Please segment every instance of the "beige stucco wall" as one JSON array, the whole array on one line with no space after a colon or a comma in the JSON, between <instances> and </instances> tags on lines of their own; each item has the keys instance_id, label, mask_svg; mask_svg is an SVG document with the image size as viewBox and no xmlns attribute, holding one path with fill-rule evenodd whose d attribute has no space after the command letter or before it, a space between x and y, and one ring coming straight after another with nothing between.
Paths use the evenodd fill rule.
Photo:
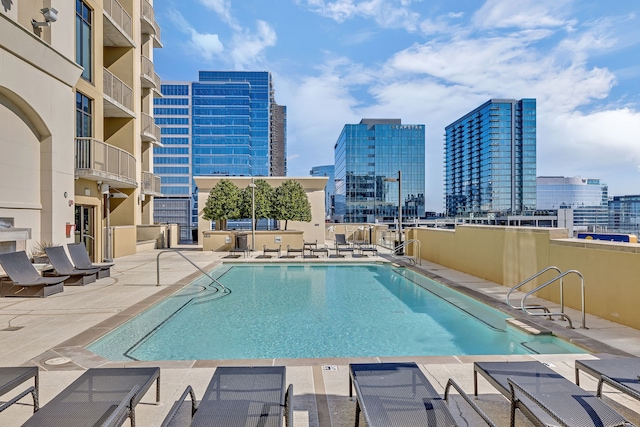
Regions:
<instances>
[{"instance_id":1,"label":"beige stucco wall","mask_svg":"<svg viewBox=\"0 0 640 427\"><path fill-rule=\"evenodd\" d=\"M0 159L0 216L15 217L15 226L32 228L32 240L26 244L30 249L38 240L63 244L73 242L73 236L67 239L64 224L74 222L73 199L74 191L73 144L75 119L73 86L79 77L81 70L67 55L69 49L63 45L73 45L73 33L52 30L56 44L52 47L10 18L16 14L0 13L0 105L0 150L4 155Z\"/></svg>"},{"instance_id":2,"label":"beige stucco wall","mask_svg":"<svg viewBox=\"0 0 640 427\"><path fill-rule=\"evenodd\" d=\"M113 258L123 257L122 256L135 254L137 252L136 239L137 231L135 226L117 226L112 228L112 238Z\"/></svg>"},{"instance_id":3,"label":"beige stucco wall","mask_svg":"<svg viewBox=\"0 0 640 427\"><path fill-rule=\"evenodd\" d=\"M271 249L275 249L279 247L285 253L288 245L292 248L302 248L304 243L303 238L303 232L298 230L292 230L286 231L282 230L274 231L264 231L260 230L255 232L255 250L259 252L263 250L265 246ZM247 240L247 247L251 250L252 242L252 236L250 231L243 232L225 231L212 231L203 231L203 250L207 251L211 250L216 251L228 251L235 247L239 247L236 240L238 235L245 235Z\"/></svg>"},{"instance_id":4,"label":"beige stucco wall","mask_svg":"<svg viewBox=\"0 0 640 427\"><path fill-rule=\"evenodd\" d=\"M298 181L306 191L311 207L312 219L310 223L294 221L289 221L287 230L295 231L303 231L304 241L314 241L323 242L325 233L325 222L324 218L325 214L325 202L324 189L328 180L328 177L259 177L265 180L274 188L280 186L284 181L292 179ZM210 231L210 222L202 218L204 206L211 190L221 179L228 179L241 189L246 188L251 182L251 177L196 177L195 180L198 187L198 204L199 208L198 215L198 244L204 245L203 231ZM284 221L280 226L284 229Z\"/></svg>"},{"instance_id":5,"label":"beige stucco wall","mask_svg":"<svg viewBox=\"0 0 640 427\"><path fill-rule=\"evenodd\" d=\"M637 308L640 292L638 281L640 274L640 245L636 244L568 239L566 229L462 225L453 230L431 229L423 228L412 230L413 235L421 241L421 257L453 269L486 279L508 287L514 286L549 266L558 266L561 271L578 270L585 278L585 288L586 312L621 324L640 329L640 315ZM580 310L581 305L580 282L576 275L568 275L564 282L565 306ZM559 284L554 284L538 293L542 298L559 302ZM528 290L553 278L550 272L522 288Z\"/></svg>"}]
</instances>

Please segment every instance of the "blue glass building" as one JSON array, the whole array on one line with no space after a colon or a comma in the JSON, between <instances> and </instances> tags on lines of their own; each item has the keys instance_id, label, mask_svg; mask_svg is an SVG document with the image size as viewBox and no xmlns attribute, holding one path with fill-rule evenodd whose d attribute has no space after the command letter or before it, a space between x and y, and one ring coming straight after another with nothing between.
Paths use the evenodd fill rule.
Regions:
<instances>
[{"instance_id":1,"label":"blue glass building","mask_svg":"<svg viewBox=\"0 0 640 427\"><path fill-rule=\"evenodd\" d=\"M335 159L335 215L339 221L347 223L357 223L392 222L397 218L399 198L403 206L403 222L413 218L423 217L425 213L425 124L402 124L400 119L362 119L359 124L346 124L343 129L334 147ZM402 171L402 194L398 195L398 183L385 181L386 178L398 178L398 171Z\"/></svg>"},{"instance_id":2,"label":"blue glass building","mask_svg":"<svg viewBox=\"0 0 640 427\"><path fill-rule=\"evenodd\" d=\"M331 219L335 213L334 210L335 186L334 177L334 165L325 165L321 166L313 166L310 172L310 175L316 177L328 177L328 181L325 188L325 215L326 219Z\"/></svg>"},{"instance_id":3,"label":"blue glass building","mask_svg":"<svg viewBox=\"0 0 640 427\"><path fill-rule=\"evenodd\" d=\"M640 195L625 195L623 196L615 196L608 202L609 214L609 231L624 233L630 233L640 236Z\"/></svg>"},{"instance_id":4,"label":"blue glass building","mask_svg":"<svg viewBox=\"0 0 640 427\"><path fill-rule=\"evenodd\" d=\"M186 228L197 230L198 211L195 184L192 178L196 176L286 176L286 107L275 104L271 73L264 71L199 71L199 82L166 82L160 86L164 97L154 99L154 117L161 130L163 148L154 149L154 173L161 177L161 192L165 198L154 198L154 222L175 222L177 205L189 200L190 223ZM180 234L182 240L190 240L190 230ZM181 217L180 226L185 222ZM168 200L177 203L167 204Z\"/></svg>"},{"instance_id":5,"label":"blue glass building","mask_svg":"<svg viewBox=\"0 0 640 427\"><path fill-rule=\"evenodd\" d=\"M513 100L509 99L492 99L445 127L445 207L447 215L453 217L468 217L485 216L491 214L508 215L533 213L536 208L536 99Z\"/></svg>"}]
</instances>

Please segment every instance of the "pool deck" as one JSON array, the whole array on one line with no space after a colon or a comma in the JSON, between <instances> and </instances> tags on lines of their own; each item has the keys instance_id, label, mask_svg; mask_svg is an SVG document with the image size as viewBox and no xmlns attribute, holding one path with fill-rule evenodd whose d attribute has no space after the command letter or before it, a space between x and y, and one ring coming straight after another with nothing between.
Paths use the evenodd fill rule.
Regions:
<instances>
[{"instance_id":1,"label":"pool deck","mask_svg":"<svg viewBox=\"0 0 640 427\"><path fill-rule=\"evenodd\" d=\"M158 427L174 402L189 383L195 389L196 397L200 398L216 367L223 365L287 365L287 382L294 385L294 427L345 427L354 425L355 401L349 398L348 363L356 362L416 361L440 394L449 378L455 378L469 394L473 392L473 361L537 360L549 363L552 368L570 380L574 378L574 360L597 357L589 354L490 356L401 357L345 359L270 359L230 361L111 362L84 349L85 345L191 281L199 274L192 265L178 256L168 253L161 255L160 286L156 286L156 258L159 251L149 251L116 259L111 276L86 286L64 288L64 292L44 298L0 298L0 366L40 366L40 405L44 405L89 367L161 366L161 403L154 404L154 393L148 393L136 409L136 422L139 427ZM597 352L613 353L624 352L640 357L640 331L587 315L586 323L589 329L580 329L580 314L572 310L566 310L574 322L575 330L564 329L565 322L536 321L540 330L549 329ZM424 261L418 269L444 283L466 291L496 307L505 307L504 300L508 288ZM484 380L480 380L480 398L476 401L499 426L509 426L509 403ZM306 262L308 259L257 259L253 256L231 260L223 259L226 253L184 251L185 255L202 269L211 268L223 261L244 262ZM635 424L640 426L640 402L606 387L604 400ZM21 402L0 413L0 426L20 426L32 413L29 397L24 397ZM461 398L455 395L450 407L460 425L473 426L481 425ZM316 258L315 262L367 262L378 258ZM581 375L581 387L595 393L596 381L587 375ZM517 426L532 425L518 412ZM9 397L0 396L0 403Z\"/></svg>"}]
</instances>

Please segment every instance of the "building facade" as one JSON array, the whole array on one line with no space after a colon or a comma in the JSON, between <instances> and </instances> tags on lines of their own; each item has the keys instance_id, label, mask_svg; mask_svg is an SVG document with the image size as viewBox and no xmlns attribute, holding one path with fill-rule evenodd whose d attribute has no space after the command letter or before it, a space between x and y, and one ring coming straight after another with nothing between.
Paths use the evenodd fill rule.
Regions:
<instances>
[{"instance_id":1,"label":"building facade","mask_svg":"<svg viewBox=\"0 0 640 427\"><path fill-rule=\"evenodd\" d=\"M537 210L556 211L564 209L571 209L573 217L573 230L578 232L583 231L595 232L605 230L608 226L608 186L599 179L592 179L577 177L543 176L537 178Z\"/></svg>"},{"instance_id":2,"label":"building facade","mask_svg":"<svg viewBox=\"0 0 640 427\"><path fill-rule=\"evenodd\" d=\"M171 222L179 219L181 226L181 241L186 242L194 239L193 230L197 230L197 190L194 177L213 176L284 176L286 172L286 107L276 104L271 73L262 71L200 71L198 82L163 82L162 87L164 98L155 100L154 109L157 124L161 129L163 147L154 152L154 172L161 178L161 190L164 197L155 201L155 221L160 223Z\"/></svg>"},{"instance_id":3,"label":"building facade","mask_svg":"<svg viewBox=\"0 0 640 427\"><path fill-rule=\"evenodd\" d=\"M0 217L5 225L30 231L20 245L10 241L8 249L23 248L28 252L39 244L83 242L94 261L136 253L137 228L153 222L153 197L159 195L159 179L152 174L154 144L159 142L159 128L154 124L152 113L153 98L160 96L158 75L154 72L153 49L161 47L160 30L154 18L152 2L127 0L57 2L54 7L43 7L43 1L4 2L0 12L0 77L0 148L4 154L0 175Z\"/></svg>"},{"instance_id":4,"label":"building facade","mask_svg":"<svg viewBox=\"0 0 640 427\"><path fill-rule=\"evenodd\" d=\"M334 165L325 165L321 166L313 166L309 174L314 177L327 177L328 181L325 188L325 217L328 221L332 218L335 213L334 208L335 189L334 172Z\"/></svg>"},{"instance_id":5,"label":"building facade","mask_svg":"<svg viewBox=\"0 0 640 427\"><path fill-rule=\"evenodd\" d=\"M359 124L346 124L343 129L335 145L335 204L335 217L338 222L357 223L392 222L396 220L398 215L398 204L402 203L403 222L422 217L425 212L425 124L402 124L400 119L362 119ZM397 180L400 170L402 176L400 189Z\"/></svg>"},{"instance_id":6,"label":"building facade","mask_svg":"<svg viewBox=\"0 0 640 427\"><path fill-rule=\"evenodd\" d=\"M615 196L608 202L609 216L609 231L635 235L640 237L640 195L627 195L623 196Z\"/></svg>"},{"instance_id":7,"label":"building facade","mask_svg":"<svg viewBox=\"0 0 640 427\"><path fill-rule=\"evenodd\" d=\"M468 217L523 214L536 210L536 99L492 99L445 127L445 208L447 216L456 217Z\"/></svg>"}]
</instances>

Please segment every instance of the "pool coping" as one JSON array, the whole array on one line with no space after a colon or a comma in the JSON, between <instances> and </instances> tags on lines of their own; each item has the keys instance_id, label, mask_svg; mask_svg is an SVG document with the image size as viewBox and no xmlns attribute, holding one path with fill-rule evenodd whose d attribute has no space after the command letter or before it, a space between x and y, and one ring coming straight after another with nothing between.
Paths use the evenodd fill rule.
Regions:
<instances>
[{"instance_id":1,"label":"pool coping","mask_svg":"<svg viewBox=\"0 0 640 427\"><path fill-rule=\"evenodd\" d=\"M522 357L529 358L533 355L487 355L423 356L388 356L332 358L289 358L243 359L121 361L113 361L91 352L86 347L106 334L170 295L174 294L201 276L201 272L194 272L170 285L164 285L154 294L53 347L29 361L46 370L72 370L113 366L157 366L169 368L206 368L243 365L256 366L316 366L323 367L353 363L369 363L413 361L421 364L444 363L462 363L487 357L491 360L502 357L512 360ZM203 268L207 271L225 264L304 263L324 264L331 263L373 263L394 264L414 271L464 295L510 316L524 333L548 332L592 354L605 353L626 356L632 355L612 346L584 335L577 330L567 329L556 322L540 318L533 319L523 316L522 312L511 308L490 296L437 274L427 269L399 259L382 255L377 257L350 259L341 258L303 259L222 259L209 264ZM55 364L46 363L52 360L56 360Z\"/></svg>"}]
</instances>

